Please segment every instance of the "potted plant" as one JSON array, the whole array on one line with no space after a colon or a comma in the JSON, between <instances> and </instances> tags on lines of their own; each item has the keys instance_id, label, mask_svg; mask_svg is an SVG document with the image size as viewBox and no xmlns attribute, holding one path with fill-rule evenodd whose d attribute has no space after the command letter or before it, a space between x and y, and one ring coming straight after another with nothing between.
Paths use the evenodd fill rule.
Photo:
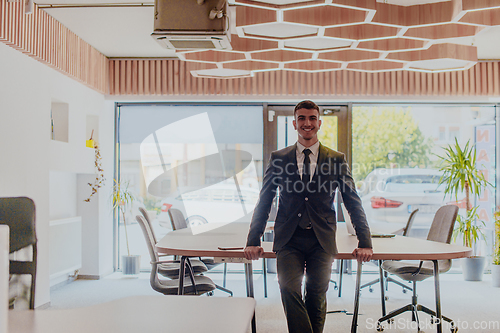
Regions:
<instances>
[{"instance_id":1,"label":"potted plant","mask_svg":"<svg viewBox=\"0 0 500 333\"><path fill-rule=\"evenodd\" d=\"M494 247L492 257L492 264L491 268L492 276L492 283L494 287L500 287L500 208L499 206L494 214L494 225L495 229L494 236Z\"/></svg>"},{"instance_id":2,"label":"potted plant","mask_svg":"<svg viewBox=\"0 0 500 333\"><path fill-rule=\"evenodd\" d=\"M114 179L114 183L112 197L112 206L114 211L117 212L118 217L121 215L123 221L127 251L127 255L122 255L122 271L124 275L138 275L140 268L140 255L131 255L130 252L127 228L126 212L132 208L132 205L135 200L134 196L129 189L129 182L121 182Z\"/></svg>"},{"instance_id":3,"label":"potted plant","mask_svg":"<svg viewBox=\"0 0 500 333\"><path fill-rule=\"evenodd\" d=\"M444 173L440 179L440 184L444 184L445 188L445 195L454 196L457 202L459 194L465 193L465 198L466 216L459 215L457 219L458 225L454 233L454 240L461 236L464 246L473 248L473 256L461 259L462 268L464 273L464 279L468 281L478 281L482 280L482 275L486 261L484 257L476 256L476 244L482 234L480 226L484 226L484 222L478 219L477 208L472 206L471 197L474 199L480 196L485 187L489 184L482 173L476 168L476 148L468 141L463 149L460 146L457 139L455 139L455 144L444 148L446 152L446 156L438 156L441 160L442 167L439 169Z\"/></svg>"}]
</instances>

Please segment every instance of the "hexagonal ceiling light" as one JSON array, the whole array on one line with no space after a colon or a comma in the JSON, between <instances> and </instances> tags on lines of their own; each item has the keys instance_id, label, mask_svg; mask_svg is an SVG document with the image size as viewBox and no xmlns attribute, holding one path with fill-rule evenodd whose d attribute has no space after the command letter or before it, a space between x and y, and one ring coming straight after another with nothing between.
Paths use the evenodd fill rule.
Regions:
<instances>
[{"instance_id":1,"label":"hexagonal ceiling light","mask_svg":"<svg viewBox=\"0 0 500 333\"><path fill-rule=\"evenodd\" d=\"M493 25L500 25L500 0L477 1L471 0L281 0L229 0L231 41L232 50L214 51L178 51L179 58L188 62L207 64L214 68L195 69L191 74L202 77L231 78L252 76L254 72L283 70L309 72L344 70L372 72L403 70L430 72L465 70L477 63L477 51L474 46L450 44L449 40L464 37L471 37Z\"/></svg>"}]
</instances>

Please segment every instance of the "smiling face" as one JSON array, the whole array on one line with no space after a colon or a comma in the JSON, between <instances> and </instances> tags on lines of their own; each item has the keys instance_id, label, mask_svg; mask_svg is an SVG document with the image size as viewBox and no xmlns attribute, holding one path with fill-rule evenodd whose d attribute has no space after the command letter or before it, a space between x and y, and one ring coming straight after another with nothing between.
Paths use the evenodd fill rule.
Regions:
<instances>
[{"instance_id":1,"label":"smiling face","mask_svg":"<svg viewBox=\"0 0 500 333\"><path fill-rule=\"evenodd\" d=\"M308 109L302 108L295 111L295 119L293 120L293 124L295 129L298 133L298 141L306 147L310 147L318 141L317 133L320 128L321 124L321 120L319 120L319 112L315 109Z\"/></svg>"}]
</instances>

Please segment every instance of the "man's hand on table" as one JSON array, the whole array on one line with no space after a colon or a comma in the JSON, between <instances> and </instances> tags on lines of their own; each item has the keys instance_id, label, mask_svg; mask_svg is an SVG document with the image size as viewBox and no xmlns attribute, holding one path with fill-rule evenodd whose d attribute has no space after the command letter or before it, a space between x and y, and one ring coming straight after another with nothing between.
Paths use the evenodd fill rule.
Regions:
<instances>
[{"instance_id":1,"label":"man's hand on table","mask_svg":"<svg viewBox=\"0 0 500 333\"><path fill-rule=\"evenodd\" d=\"M352 254L358 261L359 262L367 262L371 260L373 254L373 250L370 248L356 248L352 253Z\"/></svg>"},{"instance_id":2,"label":"man's hand on table","mask_svg":"<svg viewBox=\"0 0 500 333\"><path fill-rule=\"evenodd\" d=\"M244 250L244 254L246 259L251 260L257 260L262 257L264 253L264 249L260 246L247 246Z\"/></svg>"}]
</instances>

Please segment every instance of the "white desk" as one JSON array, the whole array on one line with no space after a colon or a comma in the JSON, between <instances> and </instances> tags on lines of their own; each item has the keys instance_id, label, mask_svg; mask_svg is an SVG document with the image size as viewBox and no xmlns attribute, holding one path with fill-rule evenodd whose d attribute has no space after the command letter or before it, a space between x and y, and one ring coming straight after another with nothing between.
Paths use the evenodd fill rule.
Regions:
<instances>
[{"instance_id":1,"label":"white desk","mask_svg":"<svg viewBox=\"0 0 500 333\"><path fill-rule=\"evenodd\" d=\"M172 333L201 332L206 333L246 333L255 310L255 301L250 298L226 298L195 296L133 296L89 307L61 310L9 310L9 333L157 333L165 332Z\"/></svg>"},{"instance_id":2,"label":"white desk","mask_svg":"<svg viewBox=\"0 0 500 333\"><path fill-rule=\"evenodd\" d=\"M209 256L227 258L236 258L245 264L245 268L247 284L247 296L253 297L252 263L244 259L243 246L244 248L249 227L249 223L231 223L220 228L193 235L189 229L177 230L166 235L156 244L156 248L159 253L175 255L186 257ZM392 238L373 238L373 260L433 260L435 275L436 307L437 318L441 319L440 298L438 267L438 259L454 259L469 256L473 250L465 247L400 236ZM355 236L347 235L345 228L338 228L336 238L338 253L335 259L355 259L351 254L356 247L358 242ZM353 321L351 331L356 333L357 325L362 264L358 263ZM264 258L275 258L275 254L272 250L272 243L263 241ZM218 250L219 246L241 248L234 250ZM255 320L252 320L252 331L256 333ZM442 332L442 326L438 323L437 331Z\"/></svg>"}]
</instances>

